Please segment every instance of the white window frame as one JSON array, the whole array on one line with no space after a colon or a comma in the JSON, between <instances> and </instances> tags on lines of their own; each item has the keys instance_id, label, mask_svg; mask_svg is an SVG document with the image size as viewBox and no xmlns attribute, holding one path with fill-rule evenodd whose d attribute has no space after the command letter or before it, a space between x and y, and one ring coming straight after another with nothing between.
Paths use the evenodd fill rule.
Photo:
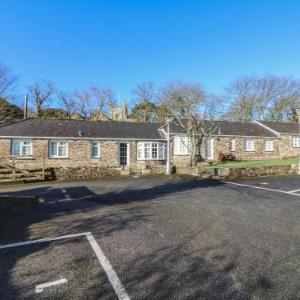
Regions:
<instances>
[{"instance_id":1,"label":"white window frame","mask_svg":"<svg viewBox=\"0 0 300 300\"><path fill-rule=\"evenodd\" d=\"M234 138L229 138L229 152L235 152L236 150L236 139Z\"/></svg>"},{"instance_id":2,"label":"white window frame","mask_svg":"<svg viewBox=\"0 0 300 300\"><path fill-rule=\"evenodd\" d=\"M264 149L265 147L265 152L272 152L274 151L274 147L273 143L274 144L272 139L269 139L265 140L265 145Z\"/></svg>"},{"instance_id":3,"label":"white window frame","mask_svg":"<svg viewBox=\"0 0 300 300\"><path fill-rule=\"evenodd\" d=\"M190 138L186 136L174 136L174 155L189 155L190 149Z\"/></svg>"},{"instance_id":4,"label":"white window frame","mask_svg":"<svg viewBox=\"0 0 300 300\"><path fill-rule=\"evenodd\" d=\"M294 149L295 148L300 148L300 137L298 136L294 136L292 141Z\"/></svg>"},{"instance_id":5,"label":"white window frame","mask_svg":"<svg viewBox=\"0 0 300 300\"><path fill-rule=\"evenodd\" d=\"M100 153L101 150L100 143L99 141L91 141L91 158L96 159L100 158L101 154ZM97 148L98 155L96 156L93 155L93 148Z\"/></svg>"},{"instance_id":6,"label":"white window frame","mask_svg":"<svg viewBox=\"0 0 300 300\"><path fill-rule=\"evenodd\" d=\"M27 139L13 139L11 142L11 155L17 157L31 157L32 155L33 148L32 145L32 141ZM30 152L29 154L25 154L25 150L24 152L25 147L30 147ZM17 143L19 143L19 150L17 154L16 152L16 148L15 150L16 144ZM25 145L25 143L30 143L27 145Z\"/></svg>"},{"instance_id":7,"label":"white window frame","mask_svg":"<svg viewBox=\"0 0 300 300\"><path fill-rule=\"evenodd\" d=\"M49 158L68 158L69 147L68 142L67 140L49 140L48 145L48 150ZM60 143L66 143L66 154L65 156L59 155L59 147L61 147ZM51 154L51 144L53 143L57 143L57 147L56 152L58 154L54 154L56 155Z\"/></svg>"},{"instance_id":8,"label":"white window frame","mask_svg":"<svg viewBox=\"0 0 300 300\"><path fill-rule=\"evenodd\" d=\"M244 141L244 151L247 152L254 152L255 150L254 140L251 138L245 138ZM250 143L251 147L249 149L249 142L252 142Z\"/></svg>"},{"instance_id":9,"label":"white window frame","mask_svg":"<svg viewBox=\"0 0 300 300\"><path fill-rule=\"evenodd\" d=\"M163 142L148 142L142 141L137 143L137 160L166 160L166 155L167 157L166 150L167 144ZM153 157L153 153L154 153L153 149L156 149L156 153L157 153L156 157ZM145 153L147 153L150 155L145 155ZM147 152L145 151L147 148Z\"/></svg>"}]
</instances>

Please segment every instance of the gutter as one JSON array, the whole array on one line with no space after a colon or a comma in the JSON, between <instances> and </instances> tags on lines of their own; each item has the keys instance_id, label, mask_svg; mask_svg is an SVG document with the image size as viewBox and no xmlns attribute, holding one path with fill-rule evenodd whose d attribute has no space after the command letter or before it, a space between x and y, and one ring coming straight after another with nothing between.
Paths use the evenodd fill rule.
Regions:
<instances>
[{"instance_id":1,"label":"gutter","mask_svg":"<svg viewBox=\"0 0 300 300\"><path fill-rule=\"evenodd\" d=\"M0 136L0 139L9 139L13 138L20 139L45 139L64 140L101 140L112 141L110 140L116 141L120 140L121 141L125 140L134 141L166 141L166 139L155 139L135 138L110 138L90 137L49 137L31 136Z\"/></svg>"}]
</instances>

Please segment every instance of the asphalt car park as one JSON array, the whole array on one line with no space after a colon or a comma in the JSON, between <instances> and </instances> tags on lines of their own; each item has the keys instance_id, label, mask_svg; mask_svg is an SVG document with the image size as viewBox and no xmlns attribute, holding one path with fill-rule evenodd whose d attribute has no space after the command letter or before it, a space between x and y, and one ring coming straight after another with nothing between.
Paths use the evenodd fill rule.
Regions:
<instances>
[{"instance_id":1,"label":"asphalt car park","mask_svg":"<svg viewBox=\"0 0 300 300\"><path fill-rule=\"evenodd\" d=\"M286 177L258 178L226 182L185 177L151 177L108 179L88 181L59 182L0 187L2 195L27 196L39 196L44 202L37 207L13 217L1 218L0 251L0 298L9 299L49 298L86 299L265 299L300 299L300 192L300 177ZM87 239L89 232L94 241Z\"/></svg>"},{"instance_id":2,"label":"asphalt car park","mask_svg":"<svg viewBox=\"0 0 300 300\"><path fill-rule=\"evenodd\" d=\"M114 290L88 241L87 240L85 234L73 237L67 236L55 240L45 241L43 240L32 243L19 243L6 248L0 249L1 279L14 264L13 270L9 273L10 279L10 284L2 287L0 290L0 299L26 298L27 299L48 299L52 297L58 299L75 299L79 298L94 299L117 299Z\"/></svg>"}]
</instances>

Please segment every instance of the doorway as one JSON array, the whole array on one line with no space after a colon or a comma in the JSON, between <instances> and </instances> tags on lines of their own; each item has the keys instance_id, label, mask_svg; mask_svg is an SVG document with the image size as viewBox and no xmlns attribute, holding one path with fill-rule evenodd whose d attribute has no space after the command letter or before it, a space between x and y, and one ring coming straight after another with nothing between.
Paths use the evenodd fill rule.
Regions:
<instances>
[{"instance_id":1,"label":"doorway","mask_svg":"<svg viewBox=\"0 0 300 300\"><path fill-rule=\"evenodd\" d=\"M205 157L206 160L213 160L214 158L214 142L213 138L208 138L206 142L206 146Z\"/></svg>"},{"instance_id":2,"label":"doorway","mask_svg":"<svg viewBox=\"0 0 300 300\"><path fill-rule=\"evenodd\" d=\"M119 160L120 166L124 167L129 165L129 143L120 143L119 146Z\"/></svg>"}]
</instances>

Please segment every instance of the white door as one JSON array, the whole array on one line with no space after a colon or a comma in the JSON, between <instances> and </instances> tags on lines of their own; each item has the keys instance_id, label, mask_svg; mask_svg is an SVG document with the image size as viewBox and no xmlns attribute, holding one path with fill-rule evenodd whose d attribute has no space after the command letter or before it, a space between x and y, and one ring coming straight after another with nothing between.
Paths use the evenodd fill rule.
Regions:
<instances>
[{"instance_id":1,"label":"white door","mask_svg":"<svg viewBox=\"0 0 300 300\"><path fill-rule=\"evenodd\" d=\"M207 160L213 160L214 158L214 142L213 138L208 138L206 141L206 146L205 150L206 148L205 155L206 153L205 158Z\"/></svg>"}]
</instances>

